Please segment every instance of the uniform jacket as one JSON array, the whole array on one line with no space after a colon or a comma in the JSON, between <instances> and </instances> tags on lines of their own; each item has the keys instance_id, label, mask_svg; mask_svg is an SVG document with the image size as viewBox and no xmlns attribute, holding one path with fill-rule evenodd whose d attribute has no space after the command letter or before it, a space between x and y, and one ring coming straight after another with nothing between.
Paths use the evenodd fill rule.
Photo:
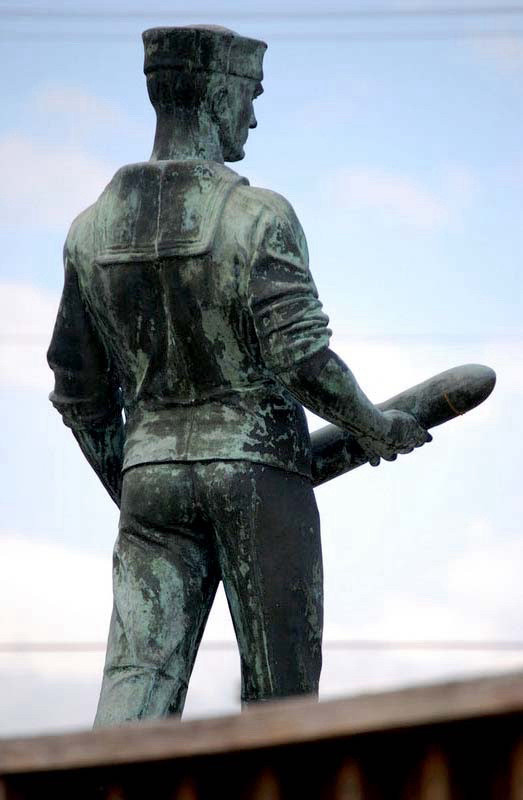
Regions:
<instances>
[{"instance_id":1,"label":"uniform jacket","mask_svg":"<svg viewBox=\"0 0 523 800\"><path fill-rule=\"evenodd\" d=\"M328 346L330 332L309 269L305 236L289 202L276 193L254 187L230 169L213 161L149 161L120 168L96 203L74 220L64 248L65 276L63 295L48 356L56 381L51 400L71 428L98 424L125 411L124 468L151 462L239 459L263 463L310 476L310 441L303 408L277 377Z\"/></svg>"}]
</instances>

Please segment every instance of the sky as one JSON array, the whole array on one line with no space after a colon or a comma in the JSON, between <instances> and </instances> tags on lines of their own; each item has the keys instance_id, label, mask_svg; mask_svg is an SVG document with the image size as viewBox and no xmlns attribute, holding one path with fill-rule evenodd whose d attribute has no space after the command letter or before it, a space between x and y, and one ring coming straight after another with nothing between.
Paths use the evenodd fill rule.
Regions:
<instances>
[{"instance_id":1,"label":"sky","mask_svg":"<svg viewBox=\"0 0 523 800\"><path fill-rule=\"evenodd\" d=\"M146 13L135 0L107 4L114 16L100 16L101 4L50 1L42 4L4 3L1 7L0 217L0 378L2 514L0 525L0 642L105 642L111 605L111 553L117 530L117 511L46 398L53 385L45 358L62 286L61 250L71 219L97 197L120 165L149 159L155 120L145 91L141 31L149 26L198 22L222 24L268 42L263 96L256 101L258 128L251 132L244 161L232 166L253 184L279 191L293 204L307 235L313 275L334 332L332 346L348 364L371 399L378 402L445 369L464 363L484 363L496 369L499 383L482 407L437 429L432 444L377 469L365 466L318 489L325 569L325 645L321 697L327 697L523 667L523 650L334 649L335 641L523 641L521 565L523 557L519 444L522 432L522 156L523 14L472 15L473 4L454 3L460 14L343 17L341 12L441 8L449 3L330 3L330 16L305 18L317 5L287 1L248 6L235 0L195 7L188 17L177 0ZM94 714L103 666L103 651L84 653L0 653L0 736L89 727ZM219 593L190 686L185 716L201 716L239 710L239 666L224 597ZM214 650L211 642L226 640L230 648Z\"/></svg>"}]
</instances>

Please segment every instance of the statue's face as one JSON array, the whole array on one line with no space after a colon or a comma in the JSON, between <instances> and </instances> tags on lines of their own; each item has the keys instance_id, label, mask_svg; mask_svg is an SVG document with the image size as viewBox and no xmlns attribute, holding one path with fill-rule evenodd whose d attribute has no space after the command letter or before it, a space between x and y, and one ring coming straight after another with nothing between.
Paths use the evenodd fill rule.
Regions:
<instances>
[{"instance_id":1,"label":"statue's face","mask_svg":"<svg viewBox=\"0 0 523 800\"><path fill-rule=\"evenodd\" d=\"M254 101L263 91L261 83L255 80L230 75L227 81L226 94L219 113L219 130L224 160L228 162L234 162L243 159L245 155L244 146L247 140L250 128L255 128L257 124L253 106Z\"/></svg>"}]
</instances>

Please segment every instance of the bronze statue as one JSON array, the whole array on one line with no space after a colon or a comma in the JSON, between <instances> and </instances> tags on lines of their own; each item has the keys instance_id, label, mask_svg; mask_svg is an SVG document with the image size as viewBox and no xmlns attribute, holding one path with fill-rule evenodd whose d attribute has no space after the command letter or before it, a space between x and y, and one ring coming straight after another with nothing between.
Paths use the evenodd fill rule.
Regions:
<instances>
[{"instance_id":1,"label":"bronze statue","mask_svg":"<svg viewBox=\"0 0 523 800\"><path fill-rule=\"evenodd\" d=\"M122 513L114 556L114 603L101 696L95 725L181 713L194 660L219 581L224 583L241 655L243 703L317 692L321 665L322 573L319 522L312 486L365 461L391 460L431 440L428 432L407 412L413 405L382 411L366 398L348 367L329 348L330 331L309 268L305 236L289 203L277 193L255 187L223 164L242 160L249 130L257 126L252 103L262 91L262 61L266 45L217 26L195 26L183 28L156 28L144 32L146 85L158 119L151 160L121 167L97 201L74 221L65 244L65 285L48 358L56 380L51 399ZM303 405L332 423L311 444Z\"/></svg>"}]
</instances>

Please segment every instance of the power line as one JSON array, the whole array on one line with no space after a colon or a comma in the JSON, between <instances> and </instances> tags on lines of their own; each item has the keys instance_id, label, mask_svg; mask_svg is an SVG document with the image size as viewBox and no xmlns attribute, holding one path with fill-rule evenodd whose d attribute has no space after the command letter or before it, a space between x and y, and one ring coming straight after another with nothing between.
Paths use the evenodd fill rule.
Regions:
<instances>
[{"instance_id":1,"label":"power line","mask_svg":"<svg viewBox=\"0 0 523 800\"><path fill-rule=\"evenodd\" d=\"M409 42L465 40L506 39L523 38L523 30L501 30L499 31L430 31L408 32L343 32L335 31L320 32L316 31L306 32L272 32L267 35L271 41L307 42L337 42L341 41L364 42ZM30 31L26 32L17 30L0 32L0 43L22 42L41 43L55 42L72 43L79 41L105 42L110 43L137 42L136 34L101 33L93 32L84 33L80 32L53 32L41 34Z\"/></svg>"},{"instance_id":2,"label":"power line","mask_svg":"<svg viewBox=\"0 0 523 800\"><path fill-rule=\"evenodd\" d=\"M434 333L418 332L414 333L390 332L389 333L367 334L359 338L368 342L380 342L384 339L391 340L419 341L438 342L444 342L448 344L456 343L460 346L478 343L482 344L492 339L491 335L487 333ZM10 347L21 349L25 347L30 348L48 346L52 330L52 322L48 332L35 334L31 333L0 333L0 347ZM495 338L504 342L515 343L520 343L523 335L518 332L510 333L495 334ZM56 306L58 309L58 300Z\"/></svg>"},{"instance_id":3,"label":"power line","mask_svg":"<svg viewBox=\"0 0 523 800\"><path fill-rule=\"evenodd\" d=\"M523 641L437 640L376 640L354 639L342 640L338 639L325 641L322 648L330 650L375 651L398 651L402 650L421 651L455 651L478 652L518 652L523 651ZM107 645L103 642L24 642L0 642L0 653L12 654L21 653L73 653L104 652ZM211 640L202 643L201 649L211 651L233 651L237 649L237 644L232 640Z\"/></svg>"},{"instance_id":4,"label":"power line","mask_svg":"<svg viewBox=\"0 0 523 800\"><path fill-rule=\"evenodd\" d=\"M80 8L66 10L57 8L19 7L0 6L0 15L12 18L57 19L136 19L157 16L186 18L209 17L219 17L221 19L256 20L280 20L361 19L448 17L509 16L523 14L523 5L490 6L480 5L473 7L453 6L435 7L401 8L391 9L385 6L372 9L331 9L319 11L313 9L295 12L285 11L243 10L233 11L214 8L203 8L186 11L174 11L170 9L154 9L123 11L115 9L96 10Z\"/></svg>"},{"instance_id":5,"label":"power line","mask_svg":"<svg viewBox=\"0 0 523 800\"><path fill-rule=\"evenodd\" d=\"M34 347L43 345L49 339L50 331L49 333L41 334L24 333L20 334L9 334L11 333L4 334L0 333L0 346L29 347Z\"/></svg>"}]
</instances>

